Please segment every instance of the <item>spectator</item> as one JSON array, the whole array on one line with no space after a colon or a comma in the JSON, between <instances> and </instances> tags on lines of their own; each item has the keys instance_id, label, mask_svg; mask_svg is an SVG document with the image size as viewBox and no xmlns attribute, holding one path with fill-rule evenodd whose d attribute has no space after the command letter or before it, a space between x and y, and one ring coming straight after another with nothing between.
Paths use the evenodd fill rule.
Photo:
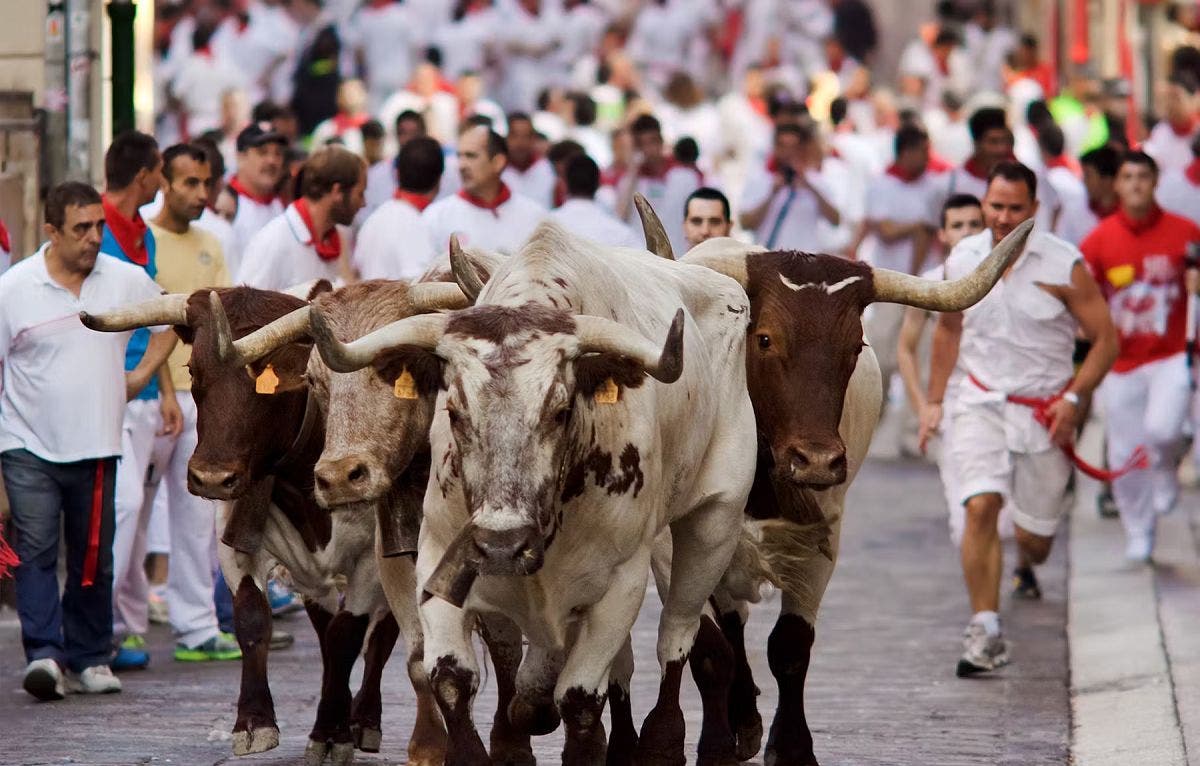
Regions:
<instances>
[{"instance_id":1,"label":"spectator","mask_svg":"<svg viewBox=\"0 0 1200 766\"><path fill-rule=\"evenodd\" d=\"M601 245L639 248L643 246L642 238L622 222L618 220L593 200L600 185L600 172L595 162L585 154L576 153L566 162L565 173L566 201L547 216L573 233Z\"/></svg>"},{"instance_id":2,"label":"spectator","mask_svg":"<svg viewBox=\"0 0 1200 766\"><path fill-rule=\"evenodd\" d=\"M421 217L422 212L435 200L444 169L444 162L440 146L432 138L418 137L406 142L395 160L395 171L400 184L393 199L386 202L368 217L359 233L354 253L354 266L361 279L418 279L436 257L427 228Z\"/></svg>"},{"instance_id":3,"label":"spectator","mask_svg":"<svg viewBox=\"0 0 1200 766\"><path fill-rule=\"evenodd\" d=\"M835 226L840 223L841 214L831 202L832 191L827 189L810 162L816 138L811 128L804 125L782 125L776 129L773 154L764 167L751 175L742 196L741 226L755 232L756 241L771 250L799 250L813 252L819 251L818 222L823 219Z\"/></svg>"},{"instance_id":4,"label":"spectator","mask_svg":"<svg viewBox=\"0 0 1200 766\"><path fill-rule=\"evenodd\" d=\"M137 390L150 373L149 363L125 373L123 361L129 334L96 334L79 324L79 311L103 312L157 297L160 291L143 269L100 254L105 212L99 194L85 184L68 182L51 189L45 202L47 244L0 276L0 355L3 385L0 397L0 461L16 534L15 549L21 561L15 573L18 608L27 665L23 683L25 690L40 701L61 700L67 687L82 693L119 693L122 683L111 673L114 506L116 459L121 453L122 420L127 390ZM61 599L57 571L61 524L65 535L67 581Z\"/></svg>"},{"instance_id":5,"label":"spectator","mask_svg":"<svg viewBox=\"0 0 1200 766\"><path fill-rule=\"evenodd\" d=\"M508 162L502 175L503 181L516 193L524 196L547 208L552 206L554 199L555 175L554 170L547 158L536 151L536 136L532 120L525 112L513 112L507 116L508 134L506 138L508 150Z\"/></svg>"},{"instance_id":6,"label":"spectator","mask_svg":"<svg viewBox=\"0 0 1200 766\"><path fill-rule=\"evenodd\" d=\"M289 6L294 17L300 20L304 30L301 34L304 43L292 74L292 96L288 102L296 114L301 134L308 135L322 121L338 113L337 93L342 80L340 65L342 46L334 21L322 12L321 0L291 0Z\"/></svg>"},{"instance_id":7,"label":"spectator","mask_svg":"<svg viewBox=\"0 0 1200 766\"><path fill-rule=\"evenodd\" d=\"M1114 187L1115 179L1121 156L1112 148L1105 146L1088 152L1080 159L1086 196L1085 203L1076 202L1067 208L1061 218L1054 233L1075 246L1084 240L1104 218L1117 212L1117 199Z\"/></svg>"},{"instance_id":8,"label":"spectator","mask_svg":"<svg viewBox=\"0 0 1200 766\"><path fill-rule=\"evenodd\" d=\"M367 95L362 82L355 79L344 80L338 87L336 99L337 107L336 113L316 126L312 131L311 146L316 148L337 141L356 154L363 154L363 139L361 128L371 117L367 110Z\"/></svg>"},{"instance_id":9,"label":"spectator","mask_svg":"<svg viewBox=\"0 0 1200 766\"><path fill-rule=\"evenodd\" d=\"M227 267L235 274L240 267L242 254L252 237L272 220L283 212L283 205L276 192L284 173L284 152L288 144L284 136L274 130L269 123L258 122L246 127L237 138L238 164L237 173L230 181L218 204L218 210L232 222L236 250L225 253Z\"/></svg>"},{"instance_id":10,"label":"spectator","mask_svg":"<svg viewBox=\"0 0 1200 766\"><path fill-rule=\"evenodd\" d=\"M369 107L376 111L391 93L401 89L408 83L419 53L424 50L429 41L424 37L425 31L418 25L410 3L385 0L361 4L350 23L345 26L347 47L355 51L362 62L366 80L369 84Z\"/></svg>"},{"instance_id":11,"label":"spectator","mask_svg":"<svg viewBox=\"0 0 1200 766\"><path fill-rule=\"evenodd\" d=\"M1042 124L1037 132L1037 140L1042 164L1045 169L1043 174L1046 180L1053 189L1064 210L1077 209L1086 204L1087 191L1082 179L1082 169L1079 163L1065 153L1065 137L1062 130L1051 121Z\"/></svg>"},{"instance_id":12,"label":"spectator","mask_svg":"<svg viewBox=\"0 0 1200 766\"><path fill-rule=\"evenodd\" d=\"M1193 158L1190 146L1200 133L1200 110L1197 102L1200 83L1190 70L1174 74L1165 86L1165 107L1163 119L1154 126L1144 144L1144 151L1152 157L1164 173L1183 169L1189 165Z\"/></svg>"},{"instance_id":13,"label":"spectator","mask_svg":"<svg viewBox=\"0 0 1200 766\"><path fill-rule=\"evenodd\" d=\"M730 236L732 229L732 220L729 199L719 190L709 187L701 187L693 192L684 203L684 232L689 246L694 247L709 239ZM677 258L683 254L677 253Z\"/></svg>"},{"instance_id":14,"label":"spectator","mask_svg":"<svg viewBox=\"0 0 1200 766\"><path fill-rule=\"evenodd\" d=\"M1193 161L1184 169L1165 173L1159 182L1156 193L1158 204L1166 210L1188 219L1200 226L1200 134L1192 142Z\"/></svg>"},{"instance_id":15,"label":"spectator","mask_svg":"<svg viewBox=\"0 0 1200 766\"><path fill-rule=\"evenodd\" d=\"M702 176L694 169L678 165L666 151L660 122L652 115L642 115L633 121L629 129L634 146L634 154L631 167L616 184L616 215L632 228L640 226L636 210L633 205L633 194L638 191L651 203L655 210L681 210L688 195L702 184ZM686 249L681 220L672 215L662 221L676 253Z\"/></svg>"}]
</instances>

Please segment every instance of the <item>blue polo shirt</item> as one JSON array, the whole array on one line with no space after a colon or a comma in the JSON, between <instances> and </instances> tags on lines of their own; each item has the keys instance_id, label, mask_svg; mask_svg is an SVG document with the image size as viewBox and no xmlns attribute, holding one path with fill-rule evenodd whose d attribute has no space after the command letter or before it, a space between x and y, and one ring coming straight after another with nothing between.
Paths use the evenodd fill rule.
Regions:
<instances>
[{"instance_id":1,"label":"blue polo shirt","mask_svg":"<svg viewBox=\"0 0 1200 766\"><path fill-rule=\"evenodd\" d=\"M100 252L117 259L143 268L153 280L156 276L156 244L152 231L147 227L144 240L148 256L147 263L144 267L133 262L122 249L107 226L104 231ZM125 355L125 372L133 370L144 356L151 334L148 329L142 328L135 331L127 345ZM147 386L136 396L137 400L156 400L159 396L159 387L156 374L154 375Z\"/></svg>"}]
</instances>

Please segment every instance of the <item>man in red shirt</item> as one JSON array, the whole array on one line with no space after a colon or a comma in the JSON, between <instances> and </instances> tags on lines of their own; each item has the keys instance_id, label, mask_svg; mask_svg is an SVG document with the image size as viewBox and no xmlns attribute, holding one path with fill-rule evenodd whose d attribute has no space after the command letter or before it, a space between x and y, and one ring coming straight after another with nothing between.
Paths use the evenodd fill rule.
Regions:
<instances>
[{"instance_id":1,"label":"man in red shirt","mask_svg":"<svg viewBox=\"0 0 1200 766\"><path fill-rule=\"evenodd\" d=\"M1154 160L1143 152L1130 152L1123 157L1114 183L1120 209L1101 222L1079 247L1108 301L1120 339L1119 357L1099 391L1106 418L1109 466L1125 465L1139 446L1145 446L1150 462L1149 469L1133 471L1113 481L1113 492L1127 536L1126 558L1148 562L1153 548L1157 514L1171 511L1179 494L1176 473L1183 446L1182 427L1187 417L1190 392L1185 350L1187 301L1185 282L1187 244L1200 240L1200 229L1191 221L1158 208L1154 196L1159 171Z\"/></svg>"}]
</instances>

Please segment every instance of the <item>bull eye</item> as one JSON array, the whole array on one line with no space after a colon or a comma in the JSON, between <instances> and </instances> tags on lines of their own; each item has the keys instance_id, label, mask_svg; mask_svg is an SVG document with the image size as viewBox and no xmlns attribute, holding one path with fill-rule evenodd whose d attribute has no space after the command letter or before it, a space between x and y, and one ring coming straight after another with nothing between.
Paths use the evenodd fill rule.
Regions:
<instances>
[{"instance_id":1,"label":"bull eye","mask_svg":"<svg viewBox=\"0 0 1200 766\"><path fill-rule=\"evenodd\" d=\"M566 424L569 420L573 412L573 407L567 406L560 409L555 413L554 418L555 423L561 426Z\"/></svg>"},{"instance_id":2,"label":"bull eye","mask_svg":"<svg viewBox=\"0 0 1200 766\"><path fill-rule=\"evenodd\" d=\"M769 335L764 334L760 334L757 336L759 348L764 350L769 348L771 344L771 339Z\"/></svg>"}]
</instances>

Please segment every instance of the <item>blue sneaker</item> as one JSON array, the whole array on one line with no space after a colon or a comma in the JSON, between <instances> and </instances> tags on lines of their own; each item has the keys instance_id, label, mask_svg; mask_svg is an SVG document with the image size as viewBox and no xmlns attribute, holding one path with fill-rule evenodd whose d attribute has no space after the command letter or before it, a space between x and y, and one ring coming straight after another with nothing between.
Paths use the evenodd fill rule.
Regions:
<instances>
[{"instance_id":1,"label":"blue sneaker","mask_svg":"<svg viewBox=\"0 0 1200 766\"><path fill-rule=\"evenodd\" d=\"M292 613L303 609L303 602L300 597L276 579L272 578L268 581L267 596L273 616L278 617Z\"/></svg>"},{"instance_id":2,"label":"blue sneaker","mask_svg":"<svg viewBox=\"0 0 1200 766\"><path fill-rule=\"evenodd\" d=\"M112 670L117 671L145 669L148 665L151 657L146 649L146 643L143 636L132 634L125 638L119 646L115 655L109 665Z\"/></svg>"}]
</instances>

